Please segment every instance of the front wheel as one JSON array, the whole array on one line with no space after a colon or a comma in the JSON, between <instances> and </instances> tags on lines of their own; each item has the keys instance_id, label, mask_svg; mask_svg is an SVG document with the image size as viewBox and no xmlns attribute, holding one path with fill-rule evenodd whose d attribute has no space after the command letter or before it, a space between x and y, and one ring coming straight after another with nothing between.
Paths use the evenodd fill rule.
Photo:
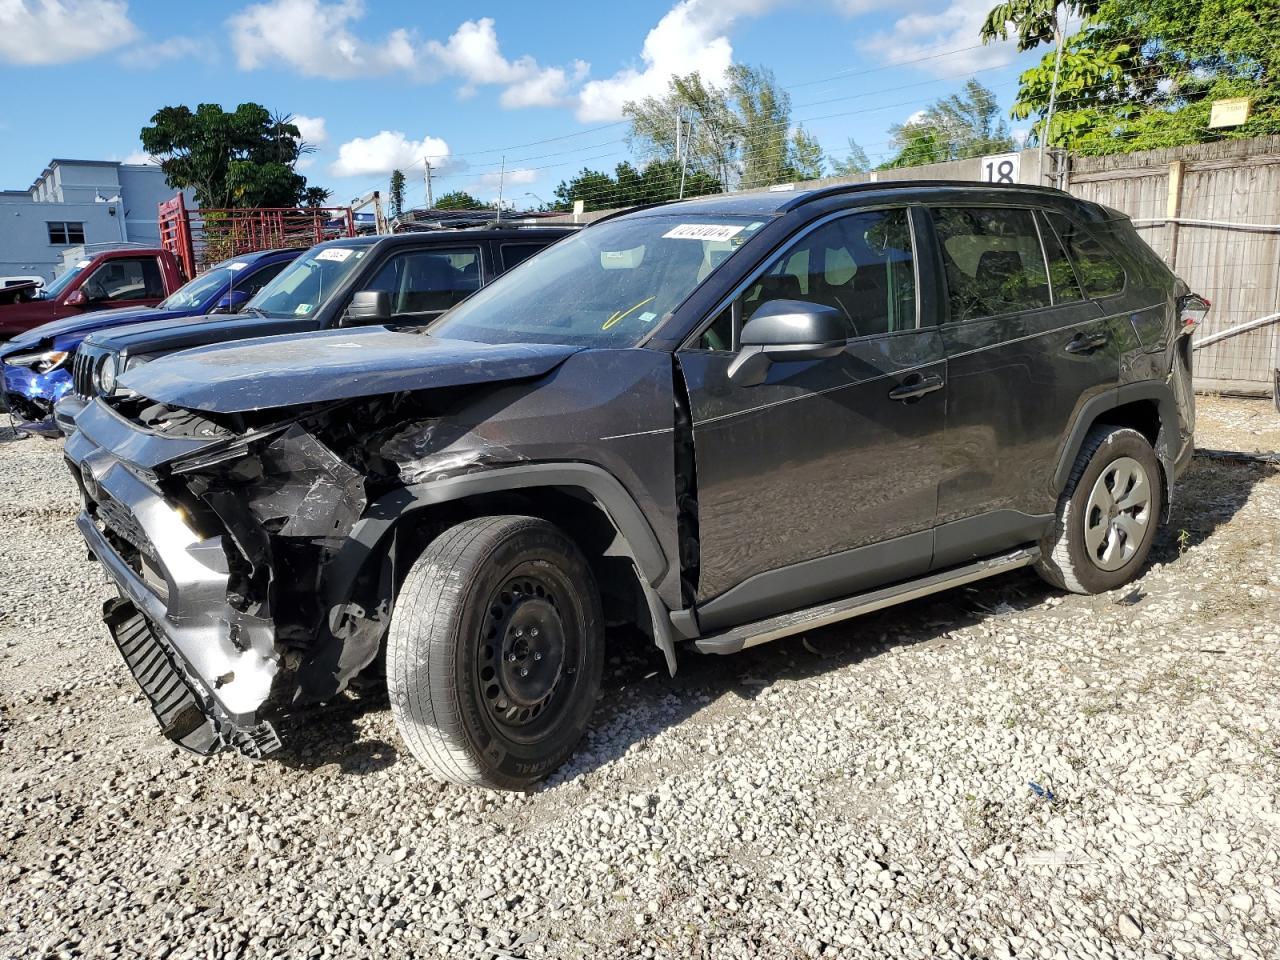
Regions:
<instances>
[{"instance_id":1,"label":"front wheel","mask_svg":"<svg viewBox=\"0 0 1280 960\"><path fill-rule=\"evenodd\" d=\"M450 528L430 543L412 567L397 598L388 640L387 675L393 717L408 748L434 777L457 784L521 790L552 771L567 759L585 731L598 694L603 660L603 635L599 596L592 572L578 547L559 529L538 517L496 516L469 520Z\"/></svg>"},{"instance_id":2,"label":"front wheel","mask_svg":"<svg viewBox=\"0 0 1280 960\"><path fill-rule=\"evenodd\" d=\"M1041 543L1042 554L1035 569L1049 583L1076 593L1093 594L1110 591L1134 579L1147 559L1163 509L1163 489L1160 465L1148 440L1135 429L1097 426L1090 431L1073 467L1068 483L1059 501L1053 533Z\"/></svg>"}]
</instances>

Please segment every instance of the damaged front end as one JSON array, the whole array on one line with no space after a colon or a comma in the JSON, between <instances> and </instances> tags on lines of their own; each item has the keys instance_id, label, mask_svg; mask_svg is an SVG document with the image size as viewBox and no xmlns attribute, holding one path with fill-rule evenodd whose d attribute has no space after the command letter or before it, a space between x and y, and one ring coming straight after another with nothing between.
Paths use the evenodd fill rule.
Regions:
<instances>
[{"instance_id":1,"label":"damaged front end","mask_svg":"<svg viewBox=\"0 0 1280 960\"><path fill-rule=\"evenodd\" d=\"M331 698L376 658L388 626L394 590L392 551L366 551L353 561L348 536L371 502L396 486L422 477L466 472L515 454L444 424L438 413L451 394L446 389L425 400L412 394L243 415L214 415L172 408L143 399L91 403L77 418L78 431L66 442L67 460L82 490L84 507L77 521L90 549L118 585L121 596L107 604L103 617L169 739L201 754L230 747L258 757L279 747L274 721L294 706Z\"/></svg>"}]
</instances>

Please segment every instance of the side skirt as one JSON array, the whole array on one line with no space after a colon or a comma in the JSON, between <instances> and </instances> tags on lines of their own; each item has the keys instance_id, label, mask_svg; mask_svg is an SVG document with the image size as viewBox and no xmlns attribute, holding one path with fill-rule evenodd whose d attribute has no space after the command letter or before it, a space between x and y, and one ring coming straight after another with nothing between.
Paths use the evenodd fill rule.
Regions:
<instances>
[{"instance_id":1,"label":"side skirt","mask_svg":"<svg viewBox=\"0 0 1280 960\"><path fill-rule=\"evenodd\" d=\"M1031 546L998 556L840 600L784 614L736 627L698 639L692 644L699 652L711 654L731 654L746 648L810 630L1031 565L1040 557L1040 547Z\"/></svg>"}]
</instances>

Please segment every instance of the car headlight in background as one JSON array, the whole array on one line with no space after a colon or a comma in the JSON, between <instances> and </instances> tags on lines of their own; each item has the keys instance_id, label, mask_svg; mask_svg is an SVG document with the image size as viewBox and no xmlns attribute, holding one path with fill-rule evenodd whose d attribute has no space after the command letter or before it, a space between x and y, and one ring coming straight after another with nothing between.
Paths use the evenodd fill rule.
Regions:
<instances>
[{"instance_id":1,"label":"car headlight in background","mask_svg":"<svg viewBox=\"0 0 1280 960\"><path fill-rule=\"evenodd\" d=\"M111 354L104 359L97 371L97 379L100 392L105 396L109 396L114 392L118 375L118 362L115 355Z\"/></svg>"},{"instance_id":2,"label":"car headlight in background","mask_svg":"<svg viewBox=\"0 0 1280 960\"><path fill-rule=\"evenodd\" d=\"M22 366L27 367L37 374L44 374L64 366L71 355L69 351L45 351L23 354L15 354L5 359L5 363L12 366Z\"/></svg>"}]
</instances>

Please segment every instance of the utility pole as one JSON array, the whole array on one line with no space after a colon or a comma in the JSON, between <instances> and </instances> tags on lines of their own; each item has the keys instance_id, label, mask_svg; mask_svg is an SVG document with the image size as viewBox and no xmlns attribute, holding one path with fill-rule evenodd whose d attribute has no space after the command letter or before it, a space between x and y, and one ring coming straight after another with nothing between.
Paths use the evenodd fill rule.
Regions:
<instances>
[{"instance_id":1,"label":"utility pole","mask_svg":"<svg viewBox=\"0 0 1280 960\"><path fill-rule=\"evenodd\" d=\"M501 158L500 175L497 208L497 220L500 224L502 214L503 194L503 188L505 176L505 153Z\"/></svg>"},{"instance_id":2,"label":"utility pole","mask_svg":"<svg viewBox=\"0 0 1280 960\"><path fill-rule=\"evenodd\" d=\"M434 208L432 189L432 167L429 158L424 157L424 174L426 193L426 204L428 209Z\"/></svg>"},{"instance_id":3,"label":"utility pole","mask_svg":"<svg viewBox=\"0 0 1280 960\"><path fill-rule=\"evenodd\" d=\"M682 110L678 108L677 113L677 154L681 164L681 168L678 198L683 200L685 185L687 165L688 141L691 129L683 136L683 153L679 149L682 142L681 133L681 128L683 121Z\"/></svg>"},{"instance_id":4,"label":"utility pole","mask_svg":"<svg viewBox=\"0 0 1280 960\"><path fill-rule=\"evenodd\" d=\"M1054 32L1056 51L1049 103L1043 129L1041 133L1039 147L1039 165L1042 184L1046 175L1045 168L1046 149L1048 144L1056 102L1056 95L1058 87L1063 54L1064 28L1059 13L1059 6L1054 7Z\"/></svg>"}]
</instances>

